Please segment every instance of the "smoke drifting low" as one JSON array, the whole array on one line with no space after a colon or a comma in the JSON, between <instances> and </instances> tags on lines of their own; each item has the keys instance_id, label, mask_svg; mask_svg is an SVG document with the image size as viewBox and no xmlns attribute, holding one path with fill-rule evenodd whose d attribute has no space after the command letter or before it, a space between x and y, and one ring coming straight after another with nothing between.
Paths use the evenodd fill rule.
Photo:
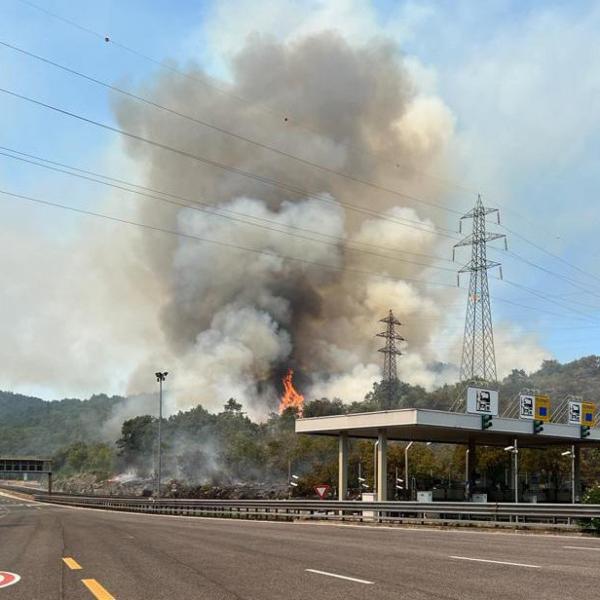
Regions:
<instances>
[{"instance_id":1,"label":"smoke drifting low","mask_svg":"<svg viewBox=\"0 0 600 600\"><path fill-rule=\"evenodd\" d=\"M442 313L434 294L407 280L430 277L427 267L400 261L396 258L428 263L403 252L433 254L436 246L432 216L439 223L445 216L406 198L333 174L129 100L114 99L119 126L135 133L286 185L284 189L137 142L127 142L126 153L144 172L147 186L214 205L223 214L235 214L269 228L259 228L200 210L166 208L153 203L140 204L138 218L144 222L158 222L185 233L264 252L257 254L183 238L159 240L154 235L145 239L142 256L161 292L160 323L166 346L141 366L129 385L132 392L147 389L147 375L159 359L170 367L173 408L201 403L209 407L221 405L228 396L236 396L254 413L276 406L278 376L289 366L294 367L307 397L324 394L359 400L379 376L375 340L376 322L391 306L402 321L418 315L418 327L407 326L406 335L411 341L411 356L401 375L411 382L432 385L440 375L426 367L435 358L425 351ZM190 67L188 79L176 74L161 75L142 91L156 102L340 172L409 194L443 201L418 172L444 169L444 151L452 134L453 120L441 101L419 95L396 48L381 39L356 48L334 32L325 32L285 44L260 36L252 37L233 61L231 89L225 93L200 83L205 74Z\"/></svg>"}]
</instances>

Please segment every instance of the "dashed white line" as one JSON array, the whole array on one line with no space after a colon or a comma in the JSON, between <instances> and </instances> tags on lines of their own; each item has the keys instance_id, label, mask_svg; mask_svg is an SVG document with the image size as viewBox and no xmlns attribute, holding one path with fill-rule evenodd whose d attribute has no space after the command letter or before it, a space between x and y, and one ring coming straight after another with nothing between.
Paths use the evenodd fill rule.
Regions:
<instances>
[{"instance_id":1,"label":"dashed white line","mask_svg":"<svg viewBox=\"0 0 600 600\"><path fill-rule=\"evenodd\" d=\"M468 561L487 563L505 565L521 567L528 568L540 569L542 566L528 564L511 562L483 559L467 557L457 556L450 556L452 559Z\"/></svg>"},{"instance_id":2,"label":"dashed white line","mask_svg":"<svg viewBox=\"0 0 600 600\"><path fill-rule=\"evenodd\" d=\"M312 569L305 569L305 571L312 573L331 577L349 581L373 586L374 582L356 578L328 572Z\"/></svg>"},{"instance_id":3,"label":"dashed white line","mask_svg":"<svg viewBox=\"0 0 600 600\"><path fill-rule=\"evenodd\" d=\"M591 551L600 551L600 547L596 547L576 546L563 546L564 549L580 550Z\"/></svg>"}]
</instances>

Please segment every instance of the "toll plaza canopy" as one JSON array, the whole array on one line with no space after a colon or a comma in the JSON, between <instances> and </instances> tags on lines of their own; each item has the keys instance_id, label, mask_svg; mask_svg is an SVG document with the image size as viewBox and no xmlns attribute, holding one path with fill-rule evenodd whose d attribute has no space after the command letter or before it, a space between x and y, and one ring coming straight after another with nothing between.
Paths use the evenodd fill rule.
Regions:
<instances>
[{"instance_id":1,"label":"toll plaza canopy","mask_svg":"<svg viewBox=\"0 0 600 600\"><path fill-rule=\"evenodd\" d=\"M489 428L485 429L481 414L466 414L426 409L402 409L393 410L296 419L295 433L338 437L339 443L338 493L340 499L345 499L347 492L348 450L348 438L377 439L377 498L381 501L387 500L387 441L417 441L468 445L471 455L469 480L474 477L475 451L476 446L493 446L523 448L540 448L552 446L574 446L578 471L579 467L579 449L583 446L600 446L600 429L590 428L582 438L582 427L575 425L544 422L542 431L535 433L534 420L493 417Z\"/></svg>"},{"instance_id":2,"label":"toll plaza canopy","mask_svg":"<svg viewBox=\"0 0 600 600\"><path fill-rule=\"evenodd\" d=\"M381 430L385 431L388 440L435 442L443 443L466 444L473 442L478 445L491 446L507 446L517 439L520 447L536 447L577 444L589 446L600 445L600 429L590 428L589 437L581 439L580 427L574 425L551 423L544 423L542 432L533 434L533 420L525 420L493 417L492 426L486 430L482 430L482 415L457 413L426 409L400 409L393 410L296 419L296 433L338 436L343 433L351 437L377 439Z\"/></svg>"}]
</instances>

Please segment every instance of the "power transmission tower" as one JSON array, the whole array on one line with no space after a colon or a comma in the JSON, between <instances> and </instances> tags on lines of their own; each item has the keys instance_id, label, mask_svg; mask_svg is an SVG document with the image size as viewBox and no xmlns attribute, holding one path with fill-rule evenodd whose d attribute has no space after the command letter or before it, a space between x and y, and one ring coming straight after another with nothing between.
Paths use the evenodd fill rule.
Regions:
<instances>
[{"instance_id":1,"label":"power transmission tower","mask_svg":"<svg viewBox=\"0 0 600 600\"><path fill-rule=\"evenodd\" d=\"M385 338L385 346L377 351L384 353L383 382L386 399L385 405L382 404L382 408L391 408L393 405L394 394L398 388L397 368L396 357L402 354L396 347L396 342L401 341L405 341L403 337L396 333L396 327L401 325L400 321L394 317L391 308L387 316L379 321L386 324L386 330L375 335Z\"/></svg>"},{"instance_id":2,"label":"power transmission tower","mask_svg":"<svg viewBox=\"0 0 600 600\"><path fill-rule=\"evenodd\" d=\"M463 345L460 378L462 382L475 381L497 383L496 365L488 279L488 270L495 267L500 267L500 278L502 278L502 268L500 263L487 259L487 243L497 239L504 239L507 250L506 235L486 231L486 216L495 212L500 225L499 209L485 207L479 194L475 207L460 219L460 230L462 234L462 222L467 219L474 219L472 232L453 247L453 261L456 247L468 246L472 247L471 260L457 272L459 279L461 273L470 273L470 278Z\"/></svg>"}]
</instances>

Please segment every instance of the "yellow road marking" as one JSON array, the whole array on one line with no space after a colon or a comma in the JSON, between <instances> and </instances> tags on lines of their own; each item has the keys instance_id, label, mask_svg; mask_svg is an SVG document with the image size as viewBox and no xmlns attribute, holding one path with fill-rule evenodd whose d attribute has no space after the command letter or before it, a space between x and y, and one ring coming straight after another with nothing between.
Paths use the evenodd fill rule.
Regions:
<instances>
[{"instance_id":1,"label":"yellow road marking","mask_svg":"<svg viewBox=\"0 0 600 600\"><path fill-rule=\"evenodd\" d=\"M83 568L74 560L75 559L68 557L64 557L66 558L63 558L64 563L72 570L79 570Z\"/></svg>"},{"instance_id":2,"label":"yellow road marking","mask_svg":"<svg viewBox=\"0 0 600 600\"><path fill-rule=\"evenodd\" d=\"M101 584L94 579L83 579L82 581L84 584L91 592L97 600L116 600Z\"/></svg>"}]
</instances>

